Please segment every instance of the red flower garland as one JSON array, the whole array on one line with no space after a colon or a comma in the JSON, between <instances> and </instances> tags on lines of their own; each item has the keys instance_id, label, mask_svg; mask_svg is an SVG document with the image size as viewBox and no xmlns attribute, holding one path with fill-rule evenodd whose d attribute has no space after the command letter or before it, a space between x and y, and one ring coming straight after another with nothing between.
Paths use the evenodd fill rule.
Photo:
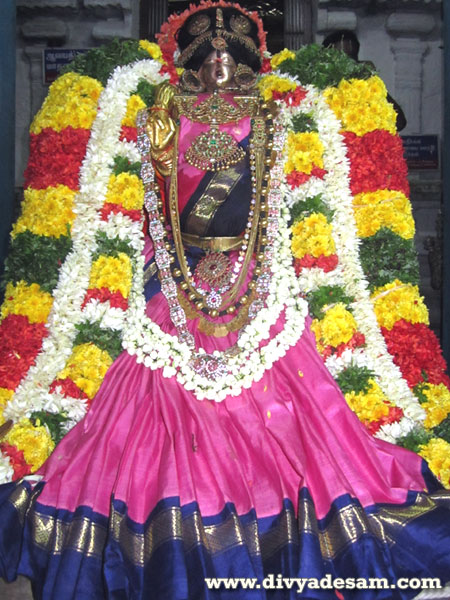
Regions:
<instances>
[{"instance_id":1,"label":"red flower garland","mask_svg":"<svg viewBox=\"0 0 450 600\"><path fill-rule=\"evenodd\" d=\"M324 361L331 355L341 356L346 349L354 349L365 345L365 336L359 332L356 332L348 342L339 344L336 348L330 345L325 347L322 353L322 357Z\"/></svg>"},{"instance_id":2,"label":"red flower garland","mask_svg":"<svg viewBox=\"0 0 450 600\"><path fill-rule=\"evenodd\" d=\"M28 165L24 174L24 186L36 189L41 189L62 184L73 190L77 190L79 185L79 172L82 161L85 157L87 144L90 136L90 130L82 129L74 129L70 127L57 132L50 128L43 129L40 134L30 134L30 155Z\"/></svg>"},{"instance_id":3,"label":"red flower garland","mask_svg":"<svg viewBox=\"0 0 450 600\"><path fill-rule=\"evenodd\" d=\"M313 166L310 174L305 173L297 171L293 171L286 176L286 180L293 190L306 182L312 177L316 177L322 180L328 171L317 166Z\"/></svg>"},{"instance_id":4,"label":"red flower garland","mask_svg":"<svg viewBox=\"0 0 450 600\"><path fill-rule=\"evenodd\" d=\"M275 89L272 93L273 100L283 100L287 106L298 106L301 102L306 96L307 92L299 85L294 91L284 92L280 92Z\"/></svg>"},{"instance_id":5,"label":"red flower garland","mask_svg":"<svg viewBox=\"0 0 450 600\"><path fill-rule=\"evenodd\" d=\"M135 127L126 126L122 126L120 136L120 140L122 141L124 140L130 142L137 142L137 128Z\"/></svg>"},{"instance_id":6,"label":"red flower garland","mask_svg":"<svg viewBox=\"0 0 450 600\"><path fill-rule=\"evenodd\" d=\"M410 323L402 319L395 324L390 331L382 326L381 330L385 338L388 350L393 357L394 362L400 369L409 386L412 388L416 385L425 381L434 384L444 383L450 389L450 378L445 374L446 364L443 358L439 342L433 331L426 325L422 323Z\"/></svg>"},{"instance_id":7,"label":"red flower garland","mask_svg":"<svg viewBox=\"0 0 450 600\"><path fill-rule=\"evenodd\" d=\"M309 254L305 254L301 259L296 259L294 265L297 276L299 276L302 270L306 268L311 268L316 267L320 268L325 272L329 272L333 270L337 267L338 261L338 256L334 254L327 256L322 255L316 258Z\"/></svg>"},{"instance_id":8,"label":"red flower garland","mask_svg":"<svg viewBox=\"0 0 450 600\"><path fill-rule=\"evenodd\" d=\"M377 421L370 422L365 424L367 428L371 435L375 435L381 427L383 425L389 424L400 421L404 414L402 409L394 406L390 406L388 414Z\"/></svg>"},{"instance_id":9,"label":"red flower garland","mask_svg":"<svg viewBox=\"0 0 450 600\"><path fill-rule=\"evenodd\" d=\"M0 335L2 342L0 349L0 386L11 390L15 389L34 361L41 348L43 338L49 333L43 323L30 323L26 316L13 314L7 316L0 325Z\"/></svg>"},{"instance_id":10,"label":"red flower garland","mask_svg":"<svg viewBox=\"0 0 450 600\"><path fill-rule=\"evenodd\" d=\"M119 308L125 311L128 307L128 300L118 291L114 292L106 288L100 288L98 289L88 289L83 302L82 307L83 309L89 301L89 300L94 299L98 300L101 302L108 302L112 308Z\"/></svg>"},{"instance_id":11,"label":"red flower garland","mask_svg":"<svg viewBox=\"0 0 450 600\"><path fill-rule=\"evenodd\" d=\"M100 216L103 221L107 221L110 214L122 214L128 216L131 220L136 221L140 221L142 217L142 210L131 210L125 209L122 205L111 203L104 203L102 207L100 212Z\"/></svg>"},{"instance_id":12,"label":"red flower garland","mask_svg":"<svg viewBox=\"0 0 450 600\"><path fill-rule=\"evenodd\" d=\"M17 480L27 475L31 474L31 467L27 464L25 460L23 451L17 449L17 447L4 442L0 444L0 449L1 453L9 457L11 465L14 471L13 481Z\"/></svg>"},{"instance_id":13,"label":"red flower garland","mask_svg":"<svg viewBox=\"0 0 450 600\"><path fill-rule=\"evenodd\" d=\"M403 156L403 148L401 138L397 135L395 136L384 130L376 130L359 137L351 132L345 132L343 136L346 144L351 167L350 176L350 185L353 195L360 193L386 189L402 191L405 195L409 197L409 188L406 163Z\"/></svg>"},{"instance_id":14,"label":"red flower garland","mask_svg":"<svg viewBox=\"0 0 450 600\"><path fill-rule=\"evenodd\" d=\"M53 381L49 389L51 393L55 392L56 388L60 388L59 393L66 397L81 399L85 399L90 402L89 398L69 377L64 379L57 379Z\"/></svg>"}]
</instances>

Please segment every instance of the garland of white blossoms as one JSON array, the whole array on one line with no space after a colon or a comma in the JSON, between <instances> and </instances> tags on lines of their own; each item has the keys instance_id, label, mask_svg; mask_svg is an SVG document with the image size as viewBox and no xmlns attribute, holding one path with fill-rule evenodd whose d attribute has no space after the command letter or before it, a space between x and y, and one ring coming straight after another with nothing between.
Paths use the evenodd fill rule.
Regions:
<instances>
[{"instance_id":1,"label":"garland of white blossoms","mask_svg":"<svg viewBox=\"0 0 450 600\"><path fill-rule=\"evenodd\" d=\"M240 353L228 362L230 373L215 382L199 376L188 365L191 350L174 336L166 334L146 316L143 289L142 225L121 214L109 216L108 221L101 221L99 213L104 201L115 155L125 155L133 161L140 160L135 143L119 141L121 124L126 112L128 99L142 78L155 85L167 78L159 74L160 64L151 59L115 69L100 98L98 115L93 125L85 159L80 174L80 191L75 200L76 219L72 230L73 248L60 270L59 282L54 292L54 303L48 322L49 336L44 340L42 350L4 412L6 418L17 420L37 410L66 413L73 424L82 418L86 409L85 402L49 392L49 387L70 356L77 331L76 325L84 321L97 322L102 326L121 330L125 321L123 347L151 369L163 368L164 377L176 376L178 381L198 397L221 401L228 395L237 395L261 377L301 336L307 311L306 302L299 297L299 293L316 289L321 285L342 285L355 299L352 309L360 331L365 335L367 345L364 351L346 352L338 359L329 358L327 364L334 375L351 363L363 364L374 370L381 388L392 401L403 409L405 416L400 423L381 427L378 435L392 441L410 430L415 422L423 420L424 413L393 362L377 324L367 284L358 257L358 238L354 220L349 180L349 167L339 121L316 89L309 86L307 95L298 107L287 107L281 101L278 121L288 128L292 128L292 119L298 112L312 114L325 149L323 160L327 174L322 181L314 177L293 191L285 182L282 187L285 199L281 214L272 267L273 275L266 307L245 329L239 339ZM288 207L319 192L334 211L333 224L334 239L339 260L338 268L328 274L319 269L313 269L297 278L293 269L288 226ZM83 310L82 304L88 285L93 253L96 249L96 234L100 231L129 242L134 251L133 266L133 282L127 313L92 299ZM258 348L262 341L268 339L270 326L275 323L285 309L284 329L264 347ZM294 78L284 77L290 81L300 85Z\"/></svg>"},{"instance_id":2,"label":"garland of white blossoms","mask_svg":"<svg viewBox=\"0 0 450 600\"><path fill-rule=\"evenodd\" d=\"M159 74L161 64L150 59L115 69L99 99L99 110L92 127L85 158L80 171L80 190L73 201L76 218L72 227L72 249L60 269L58 283L53 293L54 300L47 324L50 333L43 341L42 349L4 411L4 416L15 422L35 411L64 412L69 418L68 428L82 418L87 410L84 401L49 392L49 387L70 357L77 332L76 326L88 317L91 308L86 307L86 314L81 308L88 286L93 254L97 248L96 233L103 231L112 238L117 236L124 240L130 240L133 247L140 244L139 239L142 234L142 223L136 223L124 215L111 215L106 223L100 220L100 210L104 204L115 155L126 155L132 160L139 160L139 153L134 143L120 141L121 123L126 113L128 100L142 78L153 84L159 84L168 77ZM101 317L100 326L109 327L111 318L118 324L117 310L100 308L94 318Z\"/></svg>"},{"instance_id":3,"label":"garland of white blossoms","mask_svg":"<svg viewBox=\"0 0 450 600\"><path fill-rule=\"evenodd\" d=\"M312 291L323 285L341 285L346 293L354 298L351 308L359 330L365 336L366 344L365 349L346 350L341 357L330 357L325 363L334 377L350 364L367 367L375 372L377 381L385 395L396 405L403 409L404 416L399 422L382 426L376 436L391 441L404 435L425 418L425 412L403 378L387 349L376 318L367 282L359 259L359 241L354 215L350 185L350 168L343 138L340 132L342 125L317 89L311 86L306 86L307 94L298 107L288 107L284 109L284 125L292 130L292 120L295 115L303 113L311 115L317 125L319 137L324 147L323 164L327 173L322 180L313 177L304 184L292 190L286 183L283 188L287 206L291 207L298 202L304 201L309 197L319 194L333 212L332 225L338 263L338 268L328 274L317 268L305 269L299 279L303 293ZM298 81L278 73L276 74L300 85Z\"/></svg>"}]
</instances>

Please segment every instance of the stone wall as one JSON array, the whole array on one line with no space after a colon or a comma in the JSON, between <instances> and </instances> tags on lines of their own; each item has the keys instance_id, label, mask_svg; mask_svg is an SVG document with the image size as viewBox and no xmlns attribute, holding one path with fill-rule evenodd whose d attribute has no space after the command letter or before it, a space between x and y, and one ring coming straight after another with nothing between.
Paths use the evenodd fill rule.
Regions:
<instances>
[{"instance_id":1,"label":"stone wall","mask_svg":"<svg viewBox=\"0 0 450 600\"><path fill-rule=\"evenodd\" d=\"M47 94L48 86L43 83L43 50L48 47L81 48L90 48L100 45L113 38L137 38L139 29L139 0L17 0L16 106L16 186L21 187L23 170L26 164L28 148L28 131L31 120Z\"/></svg>"}]
</instances>

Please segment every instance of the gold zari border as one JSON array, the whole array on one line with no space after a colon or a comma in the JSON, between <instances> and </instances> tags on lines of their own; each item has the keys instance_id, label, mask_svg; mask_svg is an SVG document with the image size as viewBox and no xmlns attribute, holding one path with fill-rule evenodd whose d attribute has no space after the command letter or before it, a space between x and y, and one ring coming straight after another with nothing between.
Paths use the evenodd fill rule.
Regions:
<instances>
[{"instance_id":1,"label":"gold zari border","mask_svg":"<svg viewBox=\"0 0 450 600\"><path fill-rule=\"evenodd\" d=\"M183 518L180 507L170 507L157 514L152 520L144 533L137 533L131 529L126 515L112 508L109 529L109 535L118 543L129 560L138 567L144 567L156 550L166 542L180 540L186 553L201 545L212 557L238 546L246 546L250 555L260 556L264 562L287 544L298 544L301 534L306 533L318 538L323 558L327 560L333 559L348 546L366 535L373 536L384 544L394 545L399 531L415 519L435 510L442 501L449 501L449 492L444 491L430 495L419 494L413 504L406 506L383 506L376 513L368 514L359 505L348 505L335 512L325 528L319 529L313 504L310 499L300 499L298 519L291 510L285 510L275 519L276 523L268 532L260 535L256 518L244 525L236 514L230 514L222 523L215 525L204 525L199 510ZM51 554L59 554L67 548L90 556L102 556L108 535L108 531L103 525L93 522L87 517L79 517L67 522L31 509L34 494L19 486L9 500L17 511L23 525L27 512L31 522L34 544Z\"/></svg>"}]
</instances>

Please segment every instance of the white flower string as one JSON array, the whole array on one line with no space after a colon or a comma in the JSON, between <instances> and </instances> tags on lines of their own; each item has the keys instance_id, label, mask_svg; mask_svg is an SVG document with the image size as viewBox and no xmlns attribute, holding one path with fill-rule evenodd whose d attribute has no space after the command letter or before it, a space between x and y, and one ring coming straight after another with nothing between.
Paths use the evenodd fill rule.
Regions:
<instances>
[{"instance_id":1,"label":"white flower string","mask_svg":"<svg viewBox=\"0 0 450 600\"><path fill-rule=\"evenodd\" d=\"M354 298L351 308L359 330L366 338L366 347L355 354L355 361L359 364L363 363L375 372L377 381L385 394L394 404L402 408L404 416L400 422L382 426L376 436L391 439L393 430L403 436L414 427L414 422L422 422L425 417L425 412L407 385L387 348L376 319L366 279L359 258L359 243L352 204L352 195L350 189L350 168L342 135L340 134L341 124L327 104L323 96L313 86L306 86L307 94L298 107L289 107L285 111L291 118L300 113L311 114L317 124L319 137L325 149L323 158L324 168L327 172L323 180L313 178L292 191L286 184L283 189L288 207L319 193L327 204L333 211L333 237L339 262L338 268L328 274L318 269L311 269L301 276L302 287L306 284L306 291L314 290L323 285L339 285ZM352 363L347 353L347 363L342 362L342 369Z\"/></svg>"}]
</instances>

